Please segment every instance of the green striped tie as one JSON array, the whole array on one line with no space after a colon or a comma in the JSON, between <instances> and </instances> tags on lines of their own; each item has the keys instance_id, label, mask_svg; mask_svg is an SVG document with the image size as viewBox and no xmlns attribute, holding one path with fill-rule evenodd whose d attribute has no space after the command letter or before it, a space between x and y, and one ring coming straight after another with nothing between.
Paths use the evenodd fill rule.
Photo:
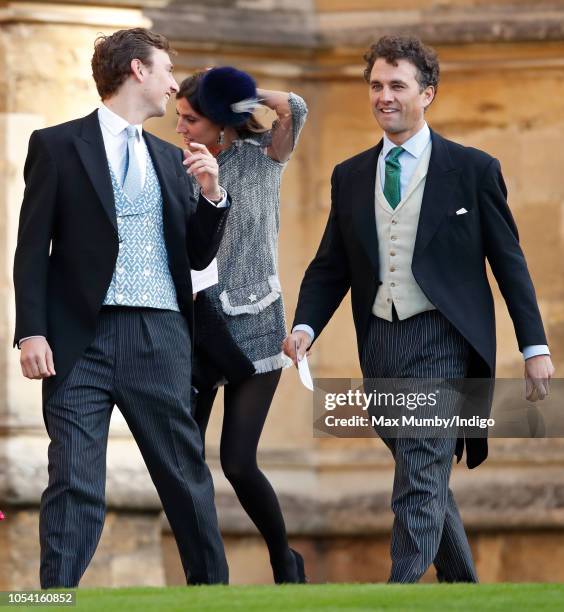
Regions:
<instances>
[{"instance_id":1,"label":"green striped tie","mask_svg":"<svg viewBox=\"0 0 564 612\"><path fill-rule=\"evenodd\" d=\"M402 147L393 147L387 155L385 162L385 183L383 192L392 209L395 209L401 200L400 182L401 168L398 158L404 150Z\"/></svg>"}]
</instances>

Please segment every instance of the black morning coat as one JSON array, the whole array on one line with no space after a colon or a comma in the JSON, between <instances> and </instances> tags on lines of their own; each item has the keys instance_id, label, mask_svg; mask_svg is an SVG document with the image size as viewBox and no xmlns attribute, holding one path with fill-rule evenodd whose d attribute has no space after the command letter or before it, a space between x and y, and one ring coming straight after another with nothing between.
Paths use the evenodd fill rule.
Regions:
<instances>
[{"instance_id":1,"label":"black morning coat","mask_svg":"<svg viewBox=\"0 0 564 612\"><path fill-rule=\"evenodd\" d=\"M98 316L115 268L119 242L113 190L98 117L95 111L86 117L34 132L31 137L24 172L26 186L21 210L14 266L14 279L16 303L16 325L14 343L27 336L44 335L53 351L56 376L44 380L43 392L46 399L93 340ZM144 138L158 177L162 193L164 234L170 270L176 290L179 308L186 319L193 340L193 302L190 269L203 269L210 263L217 251L230 208L216 208L201 196L197 202L183 163L183 154L180 149L144 131Z\"/></svg>"},{"instance_id":2,"label":"black morning coat","mask_svg":"<svg viewBox=\"0 0 564 612\"><path fill-rule=\"evenodd\" d=\"M452 142L431 131L432 148L413 255L412 270L415 280L430 301L467 340L471 348L467 374L469 378L493 378L495 374L496 341L494 303L486 272L487 258L512 318L519 347L547 344L534 289L518 239L518 232L506 200L507 192L498 161L482 151ZM375 215L375 184L377 161L382 147L381 143L337 165L331 179L331 208L328 222L317 253L307 269L301 286L294 324L305 323L312 327L317 338L350 288L359 355L380 280L378 240ZM487 456L487 440L466 438L468 467L479 465ZM457 455L460 460L464 440L459 440ZM489 414L492 388L484 392L490 397L487 409ZM462 208L467 210L466 214L455 214Z\"/></svg>"}]
</instances>

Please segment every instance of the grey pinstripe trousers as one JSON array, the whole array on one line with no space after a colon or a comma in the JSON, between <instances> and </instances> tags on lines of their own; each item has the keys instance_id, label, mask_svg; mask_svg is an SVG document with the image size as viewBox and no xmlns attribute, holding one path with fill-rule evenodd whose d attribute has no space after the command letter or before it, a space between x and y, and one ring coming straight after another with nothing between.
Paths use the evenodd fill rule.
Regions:
<instances>
[{"instance_id":1,"label":"grey pinstripe trousers","mask_svg":"<svg viewBox=\"0 0 564 612\"><path fill-rule=\"evenodd\" d=\"M392 508L394 515L391 548L392 567L389 582L410 583L418 581L433 562L440 582L478 582L470 549L464 529L449 483L456 442L455 438L386 437L383 433L381 437L392 453L396 463L392 499ZM372 315L362 351L361 364L364 378L464 378L468 353L467 342L438 311L429 311L401 321L395 315L393 323Z\"/></svg>"},{"instance_id":2,"label":"grey pinstripe trousers","mask_svg":"<svg viewBox=\"0 0 564 612\"><path fill-rule=\"evenodd\" d=\"M101 310L94 341L53 394L44 405L44 417L51 441L49 447L49 484L42 497L40 510L41 584L43 588L76 586L93 555L101 534L105 515L105 489L106 451L110 417L114 404L120 409L141 451L175 536L187 579L191 583L220 583L228 581L228 570L216 515L212 478L203 458L201 438L190 409L191 346L188 327L184 318L179 312L151 309L109 307Z\"/></svg>"}]
</instances>

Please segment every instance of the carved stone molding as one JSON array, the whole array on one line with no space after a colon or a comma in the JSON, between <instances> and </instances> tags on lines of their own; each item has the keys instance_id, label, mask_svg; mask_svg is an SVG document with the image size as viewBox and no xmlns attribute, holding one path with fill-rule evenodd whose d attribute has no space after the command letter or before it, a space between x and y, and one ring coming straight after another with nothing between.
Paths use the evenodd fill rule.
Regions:
<instances>
[{"instance_id":1,"label":"carved stone molding","mask_svg":"<svg viewBox=\"0 0 564 612\"><path fill-rule=\"evenodd\" d=\"M435 4L408 9L384 9L381 4L375 9L344 8L338 11L317 10L310 2L305 2L298 8L281 3L261 9L259 3L218 0L188 3L178 0L161 9L150 9L145 13L153 20L155 29L176 41L249 45L269 47L290 47L317 50L345 47L363 48L384 34L407 33L418 35L430 44L454 44L564 40L564 7L560 1L520 2L510 3L497 1L477 7L465 5L453 6Z\"/></svg>"},{"instance_id":2,"label":"carved stone molding","mask_svg":"<svg viewBox=\"0 0 564 612\"><path fill-rule=\"evenodd\" d=\"M171 0L79 0L57 0L57 2L50 2L43 0L4 0L0 2L0 6L5 5L41 5L45 6L56 5L69 5L82 6L86 5L90 6L135 9L162 8L169 4Z\"/></svg>"},{"instance_id":3,"label":"carved stone molding","mask_svg":"<svg viewBox=\"0 0 564 612\"><path fill-rule=\"evenodd\" d=\"M38 2L13 0L0 3L0 24L23 23L39 23L52 24L115 27L133 27L137 26L148 27L152 24L149 19L143 15L143 9L158 6L164 6L164 2L117 1L77 2Z\"/></svg>"},{"instance_id":4,"label":"carved stone molding","mask_svg":"<svg viewBox=\"0 0 564 612\"><path fill-rule=\"evenodd\" d=\"M498 42L514 42L560 40L564 39L564 8L561 2L531 2L525 5L514 6L502 5L492 2L492 5L477 7L432 7L424 9L400 11L352 11L348 13L328 13L319 15L319 42L322 46L353 45L367 45L384 34L405 33L417 35L430 44L452 44Z\"/></svg>"}]
</instances>

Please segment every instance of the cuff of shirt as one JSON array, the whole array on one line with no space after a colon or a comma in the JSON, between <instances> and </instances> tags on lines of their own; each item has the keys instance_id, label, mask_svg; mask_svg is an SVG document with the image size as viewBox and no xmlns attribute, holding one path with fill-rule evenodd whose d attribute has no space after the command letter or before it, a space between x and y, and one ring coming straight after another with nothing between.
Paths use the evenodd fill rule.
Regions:
<instances>
[{"instance_id":1,"label":"cuff of shirt","mask_svg":"<svg viewBox=\"0 0 564 612\"><path fill-rule=\"evenodd\" d=\"M45 338L45 336L37 335L32 335L34 336L30 336L22 338L18 341L18 348L21 349L21 344L25 341L32 338Z\"/></svg>"},{"instance_id":2,"label":"cuff of shirt","mask_svg":"<svg viewBox=\"0 0 564 612\"><path fill-rule=\"evenodd\" d=\"M226 191L223 187L219 186L222 197L222 199L218 202L214 202L212 201L204 195L202 194L203 197L212 205L218 208L223 208L227 206L227 193Z\"/></svg>"},{"instance_id":3,"label":"cuff of shirt","mask_svg":"<svg viewBox=\"0 0 564 612\"><path fill-rule=\"evenodd\" d=\"M311 338L312 342L314 340L315 336L314 330L308 325L306 324L299 324L295 326L294 326L292 330L292 332L297 331L303 331L309 334Z\"/></svg>"},{"instance_id":4,"label":"cuff of shirt","mask_svg":"<svg viewBox=\"0 0 564 612\"><path fill-rule=\"evenodd\" d=\"M533 357L541 355L550 355L549 349L547 345L531 345L523 348L522 354L524 359L526 360Z\"/></svg>"}]
</instances>

